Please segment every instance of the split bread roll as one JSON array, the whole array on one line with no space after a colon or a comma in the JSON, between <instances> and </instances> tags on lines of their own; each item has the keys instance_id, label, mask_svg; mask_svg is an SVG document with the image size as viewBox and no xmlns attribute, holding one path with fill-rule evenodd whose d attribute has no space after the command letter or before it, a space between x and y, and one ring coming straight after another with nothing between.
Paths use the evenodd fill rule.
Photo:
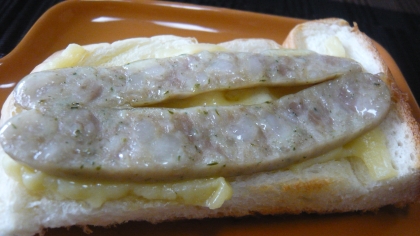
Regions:
<instances>
[{"instance_id":1,"label":"split bread roll","mask_svg":"<svg viewBox=\"0 0 420 236\"><path fill-rule=\"evenodd\" d=\"M204 191L212 191L207 198L219 199L219 195L225 195L220 206L213 207L192 203L187 200L183 202L168 200L155 192L148 195L159 195L156 200L151 197L119 196L111 200L95 199L53 193L66 181L58 181L13 161L1 150L0 158L3 164L0 170L0 186L8 191L0 191L0 235L31 235L44 232L47 228L94 225L99 226L113 225L129 221L147 221L155 223L180 219L195 219L221 217L238 217L256 214L274 214L325 213L374 210L386 205L404 205L415 201L418 197L420 189L419 177L420 169L419 127L412 115L409 107L393 81L390 73L370 39L355 27L350 27L347 22L339 19L329 19L305 23L292 30L282 46L287 48L308 49L319 53L351 58L359 62L368 73L385 73L392 97L391 110L385 119L377 128L343 147L316 158L296 164L281 170L227 178L206 183L217 187L204 188ZM198 43L195 39L172 36L155 36L157 37L124 40L109 44L100 44L84 46L71 45L65 50L54 54L33 71L37 71L74 66L116 66L147 58L165 57L202 51L244 51L259 52L269 49L278 49L283 47L271 40L259 39L240 39L215 45ZM14 98L10 95L2 109L2 124L9 118L20 112L14 105ZM56 186L51 189L41 185L54 182ZM186 198L197 195L186 193ZM196 183L200 187L204 183ZM169 189L161 188L162 192ZM64 190L72 192L71 188Z\"/></svg>"}]
</instances>

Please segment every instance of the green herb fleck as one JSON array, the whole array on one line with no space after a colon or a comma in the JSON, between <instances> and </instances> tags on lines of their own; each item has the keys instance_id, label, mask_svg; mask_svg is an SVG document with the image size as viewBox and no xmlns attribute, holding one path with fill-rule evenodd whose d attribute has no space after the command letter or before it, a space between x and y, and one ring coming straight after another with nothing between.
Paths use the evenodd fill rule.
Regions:
<instances>
[{"instance_id":1,"label":"green herb fleck","mask_svg":"<svg viewBox=\"0 0 420 236\"><path fill-rule=\"evenodd\" d=\"M73 109L78 109L80 107L80 103L74 102L72 103L71 104L70 108Z\"/></svg>"},{"instance_id":2,"label":"green herb fleck","mask_svg":"<svg viewBox=\"0 0 420 236\"><path fill-rule=\"evenodd\" d=\"M101 170L101 166L97 166L96 169L97 171Z\"/></svg>"},{"instance_id":3,"label":"green herb fleck","mask_svg":"<svg viewBox=\"0 0 420 236\"><path fill-rule=\"evenodd\" d=\"M212 162L210 163L206 164L209 166L219 165L218 164L218 162Z\"/></svg>"},{"instance_id":4,"label":"green herb fleck","mask_svg":"<svg viewBox=\"0 0 420 236\"><path fill-rule=\"evenodd\" d=\"M17 129L17 126L16 125L12 123L13 124L11 124L14 129Z\"/></svg>"},{"instance_id":5,"label":"green herb fleck","mask_svg":"<svg viewBox=\"0 0 420 236\"><path fill-rule=\"evenodd\" d=\"M171 114L174 114L174 112L170 110L167 111Z\"/></svg>"},{"instance_id":6,"label":"green herb fleck","mask_svg":"<svg viewBox=\"0 0 420 236\"><path fill-rule=\"evenodd\" d=\"M199 85L198 83L194 85L194 88L197 89L200 87L200 83Z\"/></svg>"},{"instance_id":7,"label":"green herb fleck","mask_svg":"<svg viewBox=\"0 0 420 236\"><path fill-rule=\"evenodd\" d=\"M215 111L218 116L220 116L220 113L219 115L217 108Z\"/></svg>"},{"instance_id":8,"label":"green herb fleck","mask_svg":"<svg viewBox=\"0 0 420 236\"><path fill-rule=\"evenodd\" d=\"M82 165L81 164L80 169L83 169L84 167L84 165Z\"/></svg>"},{"instance_id":9,"label":"green herb fleck","mask_svg":"<svg viewBox=\"0 0 420 236\"><path fill-rule=\"evenodd\" d=\"M194 146L197 152L200 153L201 153L201 149L200 151L199 149L196 145Z\"/></svg>"},{"instance_id":10,"label":"green herb fleck","mask_svg":"<svg viewBox=\"0 0 420 236\"><path fill-rule=\"evenodd\" d=\"M165 93L164 91L164 95L168 94L169 92L170 91L166 91Z\"/></svg>"}]
</instances>

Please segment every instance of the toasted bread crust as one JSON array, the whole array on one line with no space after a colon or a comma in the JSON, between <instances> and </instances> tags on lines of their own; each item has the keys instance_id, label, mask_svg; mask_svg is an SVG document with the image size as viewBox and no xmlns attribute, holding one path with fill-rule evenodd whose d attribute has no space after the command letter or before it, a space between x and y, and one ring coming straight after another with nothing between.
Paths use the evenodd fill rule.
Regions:
<instances>
[{"instance_id":1,"label":"toasted bread crust","mask_svg":"<svg viewBox=\"0 0 420 236\"><path fill-rule=\"evenodd\" d=\"M392 96L395 100L398 113L405 124L406 123L410 128L408 129L412 132L406 135L411 135L415 146L417 147L415 150L415 154L413 157L416 161L415 168L418 169L420 168L420 129L418 121L413 117L412 109L408 102L408 95L404 93L399 89L395 83L392 83L391 86Z\"/></svg>"}]
</instances>

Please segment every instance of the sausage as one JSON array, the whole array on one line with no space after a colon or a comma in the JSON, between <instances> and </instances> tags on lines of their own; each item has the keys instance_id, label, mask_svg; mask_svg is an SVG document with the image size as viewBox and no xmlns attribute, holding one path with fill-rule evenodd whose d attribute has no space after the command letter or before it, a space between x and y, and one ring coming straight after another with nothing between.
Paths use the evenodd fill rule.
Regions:
<instances>
[{"instance_id":1,"label":"sausage","mask_svg":"<svg viewBox=\"0 0 420 236\"><path fill-rule=\"evenodd\" d=\"M113 181L167 181L218 176L229 177L279 169L300 161L317 156L342 145L379 124L386 115L390 106L390 92L379 76L366 73L351 73L267 103L248 105L195 107L182 109L156 108L82 108L73 109L64 106L60 109L44 111L36 109L25 111L9 120L1 130L0 137L1 143L6 153L16 160L37 169L56 176L78 178L94 178Z\"/></svg>"},{"instance_id":2,"label":"sausage","mask_svg":"<svg viewBox=\"0 0 420 236\"><path fill-rule=\"evenodd\" d=\"M211 91L243 88L259 86L285 86L313 84L327 80L348 72L361 72L361 66L353 60L316 54L308 51L302 54L294 55L284 55L283 50L272 50L261 54L251 53L217 52L203 52L191 55L182 55L168 58L143 60L120 67L103 68L87 67L68 68L29 74L18 85L14 92L14 96L18 105L26 109L31 109L56 105L91 107L135 107L158 103L171 98L181 98Z\"/></svg>"}]
</instances>

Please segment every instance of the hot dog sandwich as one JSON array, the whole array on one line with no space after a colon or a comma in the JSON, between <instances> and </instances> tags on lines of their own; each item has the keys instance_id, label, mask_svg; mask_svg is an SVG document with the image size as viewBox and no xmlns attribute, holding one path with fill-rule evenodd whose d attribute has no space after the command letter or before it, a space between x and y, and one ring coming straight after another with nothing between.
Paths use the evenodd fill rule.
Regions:
<instances>
[{"instance_id":1,"label":"hot dog sandwich","mask_svg":"<svg viewBox=\"0 0 420 236\"><path fill-rule=\"evenodd\" d=\"M130 39L115 42L83 46L73 44L48 58L19 83L2 108L0 139L2 147L1 153L0 186L9 190L0 192L0 231L5 235L32 235L48 228L78 225L106 226L134 220L156 222L183 219L195 219L258 214L275 214L324 213L374 210L386 205L408 204L418 198L419 189L419 128L403 95L396 86L388 69L369 38L339 18L304 23L292 30L283 45L264 39L239 39L218 44L198 43L195 39L170 36Z\"/></svg>"}]
</instances>

